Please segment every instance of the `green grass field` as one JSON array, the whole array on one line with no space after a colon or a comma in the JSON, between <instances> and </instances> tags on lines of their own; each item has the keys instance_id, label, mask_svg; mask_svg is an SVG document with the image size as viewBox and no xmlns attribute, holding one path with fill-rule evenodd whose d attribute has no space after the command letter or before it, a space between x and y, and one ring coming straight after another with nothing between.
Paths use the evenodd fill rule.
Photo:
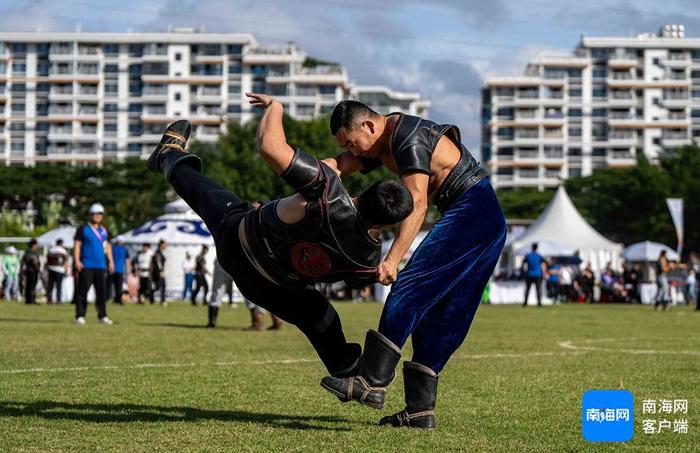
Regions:
<instances>
[{"instance_id":1,"label":"green grass field","mask_svg":"<svg viewBox=\"0 0 700 453\"><path fill-rule=\"evenodd\" d=\"M441 374L437 412L438 430L430 432L374 426L380 417L403 408L402 380L400 376L389 390L387 407L382 411L339 402L318 385L325 371L304 338L292 325L279 332L242 332L249 320L247 309L222 307L219 329L205 330L206 308L185 305L108 307L115 326L97 325L93 306L89 306L87 326L72 325L73 306L31 306L1 302L0 311L0 451L94 450L145 451L221 450L240 451L590 451L602 450L699 451L700 439L700 314L685 307L662 313L641 306L577 305L522 309L518 306L482 306L466 342ZM586 389L630 389L635 396L635 437L627 444L590 444L581 438L581 396ZM688 433L645 434L642 430L642 399L688 399ZM375 328L382 307L378 304L337 304L349 340L362 342L367 328ZM402 357L411 358L408 345Z\"/></svg>"}]
</instances>

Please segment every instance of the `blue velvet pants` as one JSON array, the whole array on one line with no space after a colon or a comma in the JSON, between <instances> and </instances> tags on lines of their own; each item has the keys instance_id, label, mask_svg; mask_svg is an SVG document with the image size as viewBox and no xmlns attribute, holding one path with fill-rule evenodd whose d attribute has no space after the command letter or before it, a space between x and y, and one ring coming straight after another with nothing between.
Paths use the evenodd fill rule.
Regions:
<instances>
[{"instance_id":1,"label":"blue velvet pants","mask_svg":"<svg viewBox=\"0 0 700 453\"><path fill-rule=\"evenodd\" d=\"M450 204L439 220L413 254L393 285L383 310L378 331L401 348L411 334L414 351L412 361L422 364L439 373L452 355L465 339L481 300L482 294L497 263L506 240L506 226L503 214L495 193L488 180L484 179L466 191Z\"/></svg>"}]
</instances>

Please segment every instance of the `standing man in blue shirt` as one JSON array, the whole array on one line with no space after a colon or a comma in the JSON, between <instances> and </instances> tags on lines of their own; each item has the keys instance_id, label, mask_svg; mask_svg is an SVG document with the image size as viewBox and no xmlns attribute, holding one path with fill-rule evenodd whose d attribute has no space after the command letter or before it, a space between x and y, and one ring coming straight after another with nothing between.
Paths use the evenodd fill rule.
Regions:
<instances>
[{"instance_id":1,"label":"standing man in blue shirt","mask_svg":"<svg viewBox=\"0 0 700 453\"><path fill-rule=\"evenodd\" d=\"M112 247L112 253L114 264L114 272L110 276L109 286L114 291L113 296L114 303L123 305L122 301L124 277L126 270L129 254L128 249L125 247L120 239L116 239L115 243Z\"/></svg>"},{"instance_id":2,"label":"standing man in blue shirt","mask_svg":"<svg viewBox=\"0 0 700 453\"><path fill-rule=\"evenodd\" d=\"M105 300L106 296L106 278L105 271L114 272L114 264L111 245L108 241L109 237L109 231L102 223L104 216L104 207L99 203L94 203L89 210L89 219L87 223L77 229L73 248L75 267L79 273L78 278L76 304L76 324L85 325L85 316L87 308L87 296L90 286L94 285L96 300L95 304L97 309L99 322L105 324L110 325L114 323L107 317Z\"/></svg>"},{"instance_id":3,"label":"standing man in blue shirt","mask_svg":"<svg viewBox=\"0 0 700 453\"><path fill-rule=\"evenodd\" d=\"M533 243L531 247L531 252L525 256L522 268L523 275L525 275L526 285L524 302L522 306L526 308L530 286L534 284L535 286L537 298L537 303L541 308L541 296L542 282L545 264L541 255L537 253L538 245L537 243Z\"/></svg>"}]
</instances>

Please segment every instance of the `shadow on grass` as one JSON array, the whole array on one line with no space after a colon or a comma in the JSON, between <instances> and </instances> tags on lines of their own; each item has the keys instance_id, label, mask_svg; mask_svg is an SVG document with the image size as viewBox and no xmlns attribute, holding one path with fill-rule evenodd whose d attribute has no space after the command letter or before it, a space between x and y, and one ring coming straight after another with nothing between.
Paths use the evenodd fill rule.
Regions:
<instances>
[{"instance_id":1,"label":"shadow on grass","mask_svg":"<svg viewBox=\"0 0 700 453\"><path fill-rule=\"evenodd\" d=\"M141 322L136 323L136 325L146 326L161 327L171 327L191 329L210 329L204 324L174 323ZM212 330L242 330L242 327L230 326L218 326Z\"/></svg>"},{"instance_id":2,"label":"shadow on grass","mask_svg":"<svg viewBox=\"0 0 700 453\"><path fill-rule=\"evenodd\" d=\"M56 323L63 324L72 323L74 319L70 318L63 320L51 320L28 318L10 318L0 317L0 323L6 322L21 323L32 323L30 324L39 323Z\"/></svg>"},{"instance_id":3,"label":"shadow on grass","mask_svg":"<svg viewBox=\"0 0 700 453\"><path fill-rule=\"evenodd\" d=\"M255 423L274 427L305 430L310 429L317 430L350 431L350 427L332 427L319 425L315 423L345 423L349 420L331 416L305 416L250 412L238 410L233 411L204 409L189 407L144 405L123 403L119 404L97 403L72 403L53 401L19 402L3 400L0 404L0 417L40 417L49 420L59 419L99 423L130 422L193 422L212 420L231 422Z\"/></svg>"}]
</instances>

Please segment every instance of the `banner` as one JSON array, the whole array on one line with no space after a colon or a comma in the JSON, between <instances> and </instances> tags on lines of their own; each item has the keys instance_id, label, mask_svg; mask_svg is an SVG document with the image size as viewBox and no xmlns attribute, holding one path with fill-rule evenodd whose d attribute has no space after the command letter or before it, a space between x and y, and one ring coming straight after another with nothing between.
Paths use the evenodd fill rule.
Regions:
<instances>
[{"instance_id":1,"label":"banner","mask_svg":"<svg viewBox=\"0 0 700 453\"><path fill-rule=\"evenodd\" d=\"M676 230L678 241L677 251L680 256L683 248L683 239L684 235L683 224L683 199L677 198L668 198L666 200L674 225Z\"/></svg>"}]
</instances>

